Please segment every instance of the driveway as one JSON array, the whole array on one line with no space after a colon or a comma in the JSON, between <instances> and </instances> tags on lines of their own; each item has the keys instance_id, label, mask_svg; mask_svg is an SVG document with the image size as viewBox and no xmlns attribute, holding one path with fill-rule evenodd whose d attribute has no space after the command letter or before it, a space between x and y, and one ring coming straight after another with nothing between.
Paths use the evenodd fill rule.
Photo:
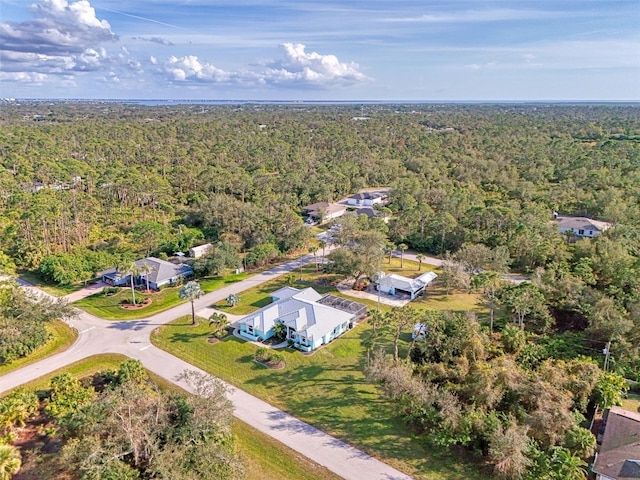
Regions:
<instances>
[{"instance_id":1,"label":"driveway","mask_svg":"<svg viewBox=\"0 0 640 480\"><path fill-rule=\"evenodd\" d=\"M174 319L191 313L191 305L187 302L146 319L127 321L106 321L82 311L69 324L78 330L78 340L65 351L4 375L0 377L0 394L92 355L106 353L119 353L141 361L147 369L184 388L189 388L177 379L178 375L186 369L200 370L186 362L152 345L150 337L154 329ZM345 479L352 480L412 480L410 477L361 451L341 441L239 389L230 387L229 397L233 404L235 416ZM231 293L237 293L297 269L300 265L313 260L313 255L306 255L300 259L290 262L205 295L195 302L196 312L205 309L210 305L225 298ZM38 291L34 286L26 287Z\"/></svg>"},{"instance_id":2,"label":"driveway","mask_svg":"<svg viewBox=\"0 0 640 480\"><path fill-rule=\"evenodd\" d=\"M105 287L110 286L102 281L98 281L98 282L87 286L77 291L71 293L62 298L66 299L69 303L73 303L101 291Z\"/></svg>"}]
</instances>

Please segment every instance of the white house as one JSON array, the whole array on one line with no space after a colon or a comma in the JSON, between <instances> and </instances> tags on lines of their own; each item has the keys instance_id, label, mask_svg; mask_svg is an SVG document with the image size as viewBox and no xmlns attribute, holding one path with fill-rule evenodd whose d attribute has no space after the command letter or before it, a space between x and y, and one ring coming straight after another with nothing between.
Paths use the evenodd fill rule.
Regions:
<instances>
[{"instance_id":1,"label":"white house","mask_svg":"<svg viewBox=\"0 0 640 480\"><path fill-rule=\"evenodd\" d=\"M596 480L621 480L640 479L640 413L613 406L606 414L604 421L604 432L599 450L595 458L592 469L596 476Z\"/></svg>"},{"instance_id":2,"label":"white house","mask_svg":"<svg viewBox=\"0 0 640 480\"><path fill-rule=\"evenodd\" d=\"M193 247L189 249L189 256L193 258L199 258L205 255L212 246L211 242L206 244Z\"/></svg>"},{"instance_id":3,"label":"white house","mask_svg":"<svg viewBox=\"0 0 640 480\"><path fill-rule=\"evenodd\" d=\"M395 274L389 274L382 277L378 280L377 287L379 291L393 295L409 295L412 300L416 298L416 296L423 292L426 287L438 277L434 272L427 272L414 279Z\"/></svg>"},{"instance_id":4,"label":"white house","mask_svg":"<svg viewBox=\"0 0 640 480\"><path fill-rule=\"evenodd\" d=\"M554 213L554 220L560 233L570 232L579 237L592 238L612 227L612 224L607 222L590 219L586 217L560 216Z\"/></svg>"},{"instance_id":5,"label":"white house","mask_svg":"<svg viewBox=\"0 0 640 480\"><path fill-rule=\"evenodd\" d=\"M347 204L354 206L372 206L381 204L387 196L384 192L376 191L371 191L369 192L361 192L353 195L347 198Z\"/></svg>"},{"instance_id":6,"label":"white house","mask_svg":"<svg viewBox=\"0 0 640 480\"><path fill-rule=\"evenodd\" d=\"M287 326L286 339L292 341L294 347L307 352L317 349L322 345L330 342L351 328L358 317L366 315L367 309L364 305L329 295L321 295L312 288L301 290L290 287L285 287L272 294L273 303L245 317L238 321L240 335L252 340L266 340L275 334L274 327L276 323L281 323Z\"/></svg>"}]
</instances>

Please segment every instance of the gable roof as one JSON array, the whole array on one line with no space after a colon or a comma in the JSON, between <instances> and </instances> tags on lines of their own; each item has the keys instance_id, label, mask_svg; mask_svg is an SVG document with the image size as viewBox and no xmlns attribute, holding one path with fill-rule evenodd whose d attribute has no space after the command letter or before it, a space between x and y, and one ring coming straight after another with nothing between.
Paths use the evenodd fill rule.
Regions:
<instances>
[{"instance_id":1,"label":"gable roof","mask_svg":"<svg viewBox=\"0 0 640 480\"><path fill-rule=\"evenodd\" d=\"M565 229L577 229L597 231L601 232L611 227L611 223L607 222L590 219L586 217L559 216L555 219L558 223L558 227Z\"/></svg>"},{"instance_id":2,"label":"gable roof","mask_svg":"<svg viewBox=\"0 0 640 480\"><path fill-rule=\"evenodd\" d=\"M211 243L207 243L205 244L196 246L189 248L190 252L196 252L194 253L202 252L206 252L210 247L211 249L212 245Z\"/></svg>"},{"instance_id":3,"label":"gable roof","mask_svg":"<svg viewBox=\"0 0 640 480\"><path fill-rule=\"evenodd\" d=\"M286 287L273 293L272 296L279 299L238 321L265 333L272 329L276 322L283 323L311 341L321 338L339 325L352 320L355 315L351 313L319 303L323 296L310 287L303 290L298 290L291 287Z\"/></svg>"},{"instance_id":4,"label":"gable roof","mask_svg":"<svg viewBox=\"0 0 640 480\"><path fill-rule=\"evenodd\" d=\"M183 264L177 265L170 262L153 257L149 257L136 261L135 264L141 267L147 264L153 269L148 273L143 273L140 275L146 278L148 276L149 281L157 284L180 275L188 275L194 272L192 270L189 266Z\"/></svg>"},{"instance_id":5,"label":"gable roof","mask_svg":"<svg viewBox=\"0 0 640 480\"><path fill-rule=\"evenodd\" d=\"M600 450L596 457L593 468L594 472L613 479L622 480L640 479L640 413L613 406L607 416L604 434Z\"/></svg>"}]
</instances>

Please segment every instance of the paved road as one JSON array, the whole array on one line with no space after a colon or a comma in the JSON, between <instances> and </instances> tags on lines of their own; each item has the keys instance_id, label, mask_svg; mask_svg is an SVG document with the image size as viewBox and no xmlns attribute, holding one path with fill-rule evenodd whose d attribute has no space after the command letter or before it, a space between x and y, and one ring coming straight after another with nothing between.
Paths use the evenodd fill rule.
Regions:
<instances>
[{"instance_id":1,"label":"paved road","mask_svg":"<svg viewBox=\"0 0 640 480\"><path fill-rule=\"evenodd\" d=\"M190 314L191 308L188 302L143 320L108 322L82 311L71 323L78 331L78 339L68 350L0 377L0 394L91 355L106 353L119 353L141 361L147 369L186 389L189 387L177 380L178 375L186 369L199 370L186 362L153 346L150 341L150 335L154 329L180 316ZM412 480L408 476L333 437L239 389L232 388L229 397L233 403L235 416L344 478L351 480L369 479L374 480ZM302 262L310 262L314 255L308 255L303 258L232 284L204 296L195 301L196 311L227 297L231 293L237 293L297 269Z\"/></svg>"}]
</instances>

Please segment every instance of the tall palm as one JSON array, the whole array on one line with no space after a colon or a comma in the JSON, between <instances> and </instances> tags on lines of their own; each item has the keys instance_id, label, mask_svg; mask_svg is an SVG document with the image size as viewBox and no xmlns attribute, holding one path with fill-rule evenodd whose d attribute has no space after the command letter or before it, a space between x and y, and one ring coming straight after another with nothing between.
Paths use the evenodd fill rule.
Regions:
<instances>
[{"instance_id":1,"label":"tall palm","mask_svg":"<svg viewBox=\"0 0 640 480\"><path fill-rule=\"evenodd\" d=\"M127 273L130 275L130 284L132 295L132 305L136 305L134 278L139 276L142 272L142 268L136 262L132 262L127 269Z\"/></svg>"},{"instance_id":2,"label":"tall palm","mask_svg":"<svg viewBox=\"0 0 640 480\"><path fill-rule=\"evenodd\" d=\"M567 449L560 447L554 447L554 450L551 462L552 469L552 473L555 474L555 478L565 480L585 480L587 477L587 463L577 456L573 454Z\"/></svg>"},{"instance_id":3,"label":"tall palm","mask_svg":"<svg viewBox=\"0 0 640 480\"><path fill-rule=\"evenodd\" d=\"M421 266L423 261L425 257L423 254L418 253L416 256L417 261L418 259L419 265L418 271L421 271Z\"/></svg>"},{"instance_id":4,"label":"tall palm","mask_svg":"<svg viewBox=\"0 0 640 480\"><path fill-rule=\"evenodd\" d=\"M496 296L496 291L501 282L501 277L499 273L492 271L485 271L473 276L471 280L471 287L474 288L482 287L484 291L484 296L489 300L490 316L490 332L493 333L494 316Z\"/></svg>"},{"instance_id":5,"label":"tall palm","mask_svg":"<svg viewBox=\"0 0 640 480\"><path fill-rule=\"evenodd\" d=\"M400 267L403 268L403 253L408 249L408 245L404 243L402 243L398 245L398 250L400 251L401 257L400 255L401 260L401 264Z\"/></svg>"},{"instance_id":6,"label":"tall palm","mask_svg":"<svg viewBox=\"0 0 640 480\"><path fill-rule=\"evenodd\" d=\"M21 467L21 460L19 452L17 448L10 445L0 445L0 480L10 480L14 474L18 473Z\"/></svg>"},{"instance_id":7,"label":"tall palm","mask_svg":"<svg viewBox=\"0 0 640 480\"><path fill-rule=\"evenodd\" d=\"M319 248L318 246L311 246L312 247L309 247L308 251L313 254L316 270L317 272L318 270L317 252Z\"/></svg>"},{"instance_id":8,"label":"tall palm","mask_svg":"<svg viewBox=\"0 0 640 480\"><path fill-rule=\"evenodd\" d=\"M322 250L322 262L324 266L325 253L325 251L327 244L327 242L323 240L321 240L318 242L319 248L323 249Z\"/></svg>"},{"instance_id":9,"label":"tall palm","mask_svg":"<svg viewBox=\"0 0 640 480\"><path fill-rule=\"evenodd\" d=\"M182 299L186 299L191 302L192 316L192 325L196 324L195 308L194 304L195 300L201 297L204 293L198 283L194 281L189 281L182 287L179 293L179 297Z\"/></svg>"},{"instance_id":10,"label":"tall palm","mask_svg":"<svg viewBox=\"0 0 640 480\"><path fill-rule=\"evenodd\" d=\"M146 283L147 291L151 290L150 289L149 284L149 274L154 271L155 271L155 268L151 265L145 261L140 266L140 273L144 273Z\"/></svg>"}]
</instances>

